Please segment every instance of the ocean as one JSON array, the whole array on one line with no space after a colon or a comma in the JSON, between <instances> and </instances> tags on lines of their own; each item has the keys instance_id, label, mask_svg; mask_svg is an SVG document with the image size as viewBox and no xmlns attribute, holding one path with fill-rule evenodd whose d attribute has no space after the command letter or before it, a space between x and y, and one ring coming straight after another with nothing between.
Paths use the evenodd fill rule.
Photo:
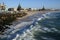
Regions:
<instances>
[{"instance_id":1,"label":"ocean","mask_svg":"<svg viewBox=\"0 0 60 40\"><path fill-rule=\"evenodd\" d=\"M26 19L30 19L26 21L22 20L23 22L14 27L14 28L9 34L5 34L5 37L3 37L1 36L0 40L60 40L60 12L49 12L44 14L38 13L36 14L26 18ZM22 27L18 27L22 25L24 27L20 28ZM17 27L17 28L16 29L16 27Z\"/></svg>"}]
</instances>

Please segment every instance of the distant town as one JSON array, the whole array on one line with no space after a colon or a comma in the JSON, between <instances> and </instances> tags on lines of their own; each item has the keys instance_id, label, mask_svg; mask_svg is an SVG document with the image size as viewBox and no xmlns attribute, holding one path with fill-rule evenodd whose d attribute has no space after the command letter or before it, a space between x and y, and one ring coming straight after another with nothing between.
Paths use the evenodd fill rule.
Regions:
<instances>
[{"instance_id":1,"label":"distant town","mask_svg":"<svg viewBox=\"0 0 60 40\"><path fill-rule=\"evenodd\" d=\"M44 6L43 4L43 7L41 9L33 8L22 8L20 4L18 4L18 7L14 8L9 8L5 7L8 5L5 5L4 1L3 3L0 3L0 13L2 12L13 13L14 12L25 11L23 12L28 11L60 11L60 9L46 9Z\"/></svg>"}]
</instances>

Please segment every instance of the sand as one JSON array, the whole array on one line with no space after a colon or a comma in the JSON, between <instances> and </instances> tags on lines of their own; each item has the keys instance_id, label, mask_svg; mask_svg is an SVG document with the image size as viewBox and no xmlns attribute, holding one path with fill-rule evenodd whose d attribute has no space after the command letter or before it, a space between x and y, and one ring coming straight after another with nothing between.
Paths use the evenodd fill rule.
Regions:
<instances>
[{"instance_id":1,"label":"sand","mask_svg":"<svg viewBox=\"0 0 60 40\"><path fill-rule=\"evenodd\" d=\"M42 13L43 14L47 12L37 11L29 11L25 13L27 13L27 15L20 18L17 18L17 20L24 19L28 17L29 16L31 16L38 13Z\"/></svg>"}]
</instances>

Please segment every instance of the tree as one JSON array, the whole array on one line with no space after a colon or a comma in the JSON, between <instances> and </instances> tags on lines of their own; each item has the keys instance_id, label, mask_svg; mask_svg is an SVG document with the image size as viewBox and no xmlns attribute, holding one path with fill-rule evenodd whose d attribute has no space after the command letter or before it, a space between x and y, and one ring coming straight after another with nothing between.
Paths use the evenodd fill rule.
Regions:
<instances>
[{"instance_id":1,"label":"tree","mask_svg":"<svg viewBox=\"0 0 60 40\"><path fill-rule=\"evenodd\" d=\"M21 9L20 3L17 8L17 11L20 11Z\"/></svg>"}]
</instances>

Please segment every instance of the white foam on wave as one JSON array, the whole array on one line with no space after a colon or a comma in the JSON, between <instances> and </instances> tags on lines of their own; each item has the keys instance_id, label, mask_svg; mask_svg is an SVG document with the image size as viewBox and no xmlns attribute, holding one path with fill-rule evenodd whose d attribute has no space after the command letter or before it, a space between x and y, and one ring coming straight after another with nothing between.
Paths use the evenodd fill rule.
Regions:
<instances>
[{"instance_id":1,"label":"white foam on wave","mask_svg":"<svg viewBox=\"0 0 60 40\"><path fill-rule=\"evenodd\" d=\"M43 17L39 17L41 18L38 18L38 21L42 20Z\"/></svg>"},{"instance_id":2,"label":"white foam on wave","mask_svg":"<svg viewBox=\"0 0 60 40\"><path fill-rule=\"evenodd\" d=\"M11 32L14 33L19 30L21 29L19 28L26 27L24 26L29 25L33 23L33 21L29 21L31 22L23 22L19 24L14 27L14 31Z\"/></svg>"},{"instance_id":3,"label":"white foam on wave","mask_svg":"<svg viewBox=\"0 0 60 40\"><path fill-rule=\"evenodd\" d=\"M23 22L15 26L14 29L17 29L24 26L31 24L33 22L29 21L31 22Z\"/></svg>"},{"instance_id":4,"label":"white foam on wave","mask_svg":"<svg viewBox=\"0 0 60 40\"><path fill-rule=\"evenodd\" d=\"M28 29L25 31L24 32L21 36L20 34L19 37L15 36L18 37L14 39L23 40L35 40L33 37L33 35L34 31L38 31L40 29L37 29L41 27L38 25L38 24L37 22L36 26L33 27L33 25L30 26L31 29Z\"/></svg>"},{"instance_id":5,"label":"white foam on wave","mask_svg":"<svg viewBox=\"0 0 60 40\"><path fill-rule=\"evenodd\" d=\"M22 28L33 23L33 21L28 21L30 22L23 22L16 25L17 26L14 25L8 26L12 29L7 29L4 33L4 35L0 35L0 38L3 38L1 39L8 37L6 38L10 38L12 36L10 34L13 34L20 30ZM9 33L9 32L10 32L11 33ZM7 34L8 34L8 35L7 36ZM1 37L1 36L2 36L3 37ZM14 40L14 39L13 38L13 40Z\"/></svg>"},{"instance_id":6,"label":"white foam on wave","mask_svg":"<svg viewBox=\"0 0 60 40\"><path fill-rule=\"evenodd\" d=\"M11 40L17 40L17 39L19 36L19 34L17 34L15 38Z\"/></svg>"},{"instance_id":7,"label":"white foam on wave","mask_svg":"<svg viewBox=\"0 0 60 40\"><path fill-rule=\"evenodd\" d=\"M51 17L47 16L47 14L43 14L44 18L49 18Z\"/></svg>"}]
</instances>

